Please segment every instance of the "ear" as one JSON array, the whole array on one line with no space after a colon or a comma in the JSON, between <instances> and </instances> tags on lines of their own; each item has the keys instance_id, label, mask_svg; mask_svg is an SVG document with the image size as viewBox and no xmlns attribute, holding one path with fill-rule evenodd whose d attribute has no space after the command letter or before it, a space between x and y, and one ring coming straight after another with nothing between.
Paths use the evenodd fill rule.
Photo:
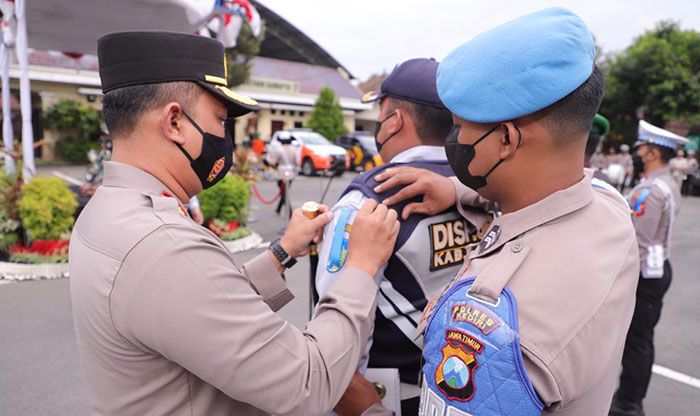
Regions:
<instances>
[{"instance_id":1,"label":"ear","mask_svg":"<svg viewBox=\"0 0 700 416\"><path fill-rule=\"evenodd\" d=\"M653 146L651 149L653 157L656 160L661 160L661 150L657 147Z\"/></svg>"},{"instance_id":2,"label":"ear","mask_svg":"<svg viewBox=\"0 0 700 416\"><path fill-rule=\"evenodd\" d=\"M385 131L389 134L394 134L403 128L404 122L405 113L400 109L396 109L392 111L394 111L395 115L386 121L387 127L386 125Z\"/></svg>"},{"instance_id":3,"label":"ear","mask_svg":"<svg viewBox=\"0 0 700 416\"><path fill-rule=\"evenodd\" d=\"M522 141L522 135L520 129L512 122L504 122L500 128L500 134L501 148L499 156L503 161L513 157L520 146Z\"/></svg>"},{"instance_id":4,"label":"ear","mask_svg":"<svg viewBox=\"0 0 700 416\"><path fill-rule=\"evenodd\" d=\"M159 118L159 126L162 134L170 140L177 143L184 145L186 140L183 131L184 123L186 122L182 107L179 103L171 102L166 105L161 111Z\"/></svg>"}]
</instances>

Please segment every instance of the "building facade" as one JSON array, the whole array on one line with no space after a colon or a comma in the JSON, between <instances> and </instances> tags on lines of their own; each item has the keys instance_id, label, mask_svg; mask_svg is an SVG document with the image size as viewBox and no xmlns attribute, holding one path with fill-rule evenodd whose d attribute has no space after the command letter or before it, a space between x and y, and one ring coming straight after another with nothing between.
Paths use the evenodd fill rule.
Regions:
<instances>
[{"instance_id":1,"label":"building facade","mask_svg":"<svg viewBox=\"0 0 700 416\"><path fill-rule=\"evenodd\" d=\"M361 102L361 93L356 87L350 72L308 36L268 8L256 2L254 3L266 25L265 38L261 45L259 54L252 62L251 75L247 82L234 89L255 99L261 104L261 110L247 115L237 120L234 134L237 142L242 143L255 136L268 140L276 130L305 127L320 90L325 87L333 89L342 108L345 126L350 131L374 129L373 106ZM69 99L90 105L101 111L101 96L97 57L89 55L82 56L54 51L29 51L29 76L31 83L35 141L44 140L36 156L50 160L55 157L55 144L60 138L57 132L44 129L41 122L43 113L61 99ZM13 95L18 96L19 70L16 65L11 65L10 72Z\"/></svg>"}]
</instances>

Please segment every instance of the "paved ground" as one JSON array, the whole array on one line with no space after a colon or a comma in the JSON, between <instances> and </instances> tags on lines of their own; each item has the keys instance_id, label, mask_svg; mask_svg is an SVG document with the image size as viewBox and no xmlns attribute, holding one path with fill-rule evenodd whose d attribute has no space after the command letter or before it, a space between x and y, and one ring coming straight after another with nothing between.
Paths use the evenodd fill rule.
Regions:
<instances>
[{"instance_id":1,"label":"paved ground","mask_svg":"<svg viewBox=\"0 0 700 416\"><path fill-rule=\"evenodd\" d=\"M0 415L88 415L86 391L80 370L72 325L68 280L0 284ZM700 198L684 200L682 213L674 237L674 281L666 298L666 305L657 333L657 364L700 379L700 360L696 357L700 348L700 333L697 329L697 318L700 314L700 281L697 270L700 263ZM679 416L700 414L700 389L654 374L646 405L648 415ZM308 311L308 262L304 259L288 273L289 286L297 298L282 309L281 315L300 328L306 323ZM274 214L273 207L254 202L256 222L250 225L268 241L275 238L286 222ZM319 199L327 178L301 178L292 186L295 203L300 203L308 199ZM326 201L334 201L353 175L346 174L342 179L334 179ZM265 183L259 186L264 197L268 198L275 194L275 184ZM84 171L81 167L60 170L79 179ZM257 254L260 249L236 255L238 260L243 261ZM42 169L41 173L48 174L55 168Z\"/></svg>"}]
</instances>

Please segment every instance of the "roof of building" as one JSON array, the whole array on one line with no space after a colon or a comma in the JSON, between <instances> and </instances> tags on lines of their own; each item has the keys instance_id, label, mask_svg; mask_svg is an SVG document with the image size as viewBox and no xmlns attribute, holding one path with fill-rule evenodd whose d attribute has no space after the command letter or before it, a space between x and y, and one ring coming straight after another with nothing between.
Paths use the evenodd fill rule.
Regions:
<instances>
[{"instance_id":1,"label":"roof of building","mask_svg":"<svg viewBox=\"0 0 700 416\"><path fill-rule=\"evenodd\" d=\"M289 81L298 82L300 93L317 95L323 87L329 87L335 92L336 96L348 98L361 99L361 92L356 88L336 69L324 66L313 65L305 63L293 62L265 57L258 56L252 60L251 76L272 79L281 79Z\"/></svg>"},{"instance_id":2,"label":"roof of building","mask_svg":"<svg viewBox=\"0 0 700 416\"><path fill-rule=\"evenodd\" d=\"M46 51L30 50L28 56L28 61L29 65L37 65L42 66L91 71L98 71L98 61L96 55L86 55L71 57L61 52L55 51Z\"/></svg>"},{"instance_id":3,"label":"roof of building","mask_svg":"<svg viewBox=\"0 0 700 416\"><path fill-rule=\"evenodd\" d=\"M251 77L289 81L298 83L298 93L316 95L324 87L330 87L338 97L354 99L361 99L361 92L336 68L258 56L252 60ZM97 58L92 55L85 55L76 59L55 51L30 51L28 59L30 65L60 68L69 70L98 71L98 65Z\"/></svg>"},{"instance_id":4,"label":"roof of building","mask_svg":"<svg viewBox=\"0 0 700 416\"><path fill-rule=\"evenodd\" d=\"M265 38L260 46L259 56L279 59L335 68L341 68L350 78L354 78L351 73L323 48L300 30L279 15L256 0L252 1L265 23Z\"/></svg>"}]
</instances>

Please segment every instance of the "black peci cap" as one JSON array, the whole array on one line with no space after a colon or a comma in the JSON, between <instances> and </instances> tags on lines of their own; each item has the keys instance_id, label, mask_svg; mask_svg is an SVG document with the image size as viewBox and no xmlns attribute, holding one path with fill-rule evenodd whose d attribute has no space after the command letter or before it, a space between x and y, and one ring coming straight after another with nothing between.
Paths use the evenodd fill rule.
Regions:
<instances>
[{"instance_id":1,"label":"black peci cap","mask_svg":"<svg viewBox=\"0 0 700 416\"><path fill-rule=\"evenodd\" d=\"M99 39L97 47L99 64L99 69L103 93L122 87L166 82L185 81L195 82L219 99L227 106L231 117L240 116L260 108L255 100L230 90L227 86L227 71L223 46L219 41L201 36L171 32L147 31L133 31L108 34Z\"/></svg>"},{"instance_id":2,"label":"black peci cap","mask_svg":"<svg viewBox=\"0 0 700 416\"><path fill-rule=\"evenodd\" d=\"M396 66L386 79L383 81L379 90L369 92L362 97L362 102L368 103L377 101L388 96L396 99L439 108L445 108L438 95L436 84L436 76L438 64L434 59L416 58L404 62Z\"/></svg>"}]
</instances>

